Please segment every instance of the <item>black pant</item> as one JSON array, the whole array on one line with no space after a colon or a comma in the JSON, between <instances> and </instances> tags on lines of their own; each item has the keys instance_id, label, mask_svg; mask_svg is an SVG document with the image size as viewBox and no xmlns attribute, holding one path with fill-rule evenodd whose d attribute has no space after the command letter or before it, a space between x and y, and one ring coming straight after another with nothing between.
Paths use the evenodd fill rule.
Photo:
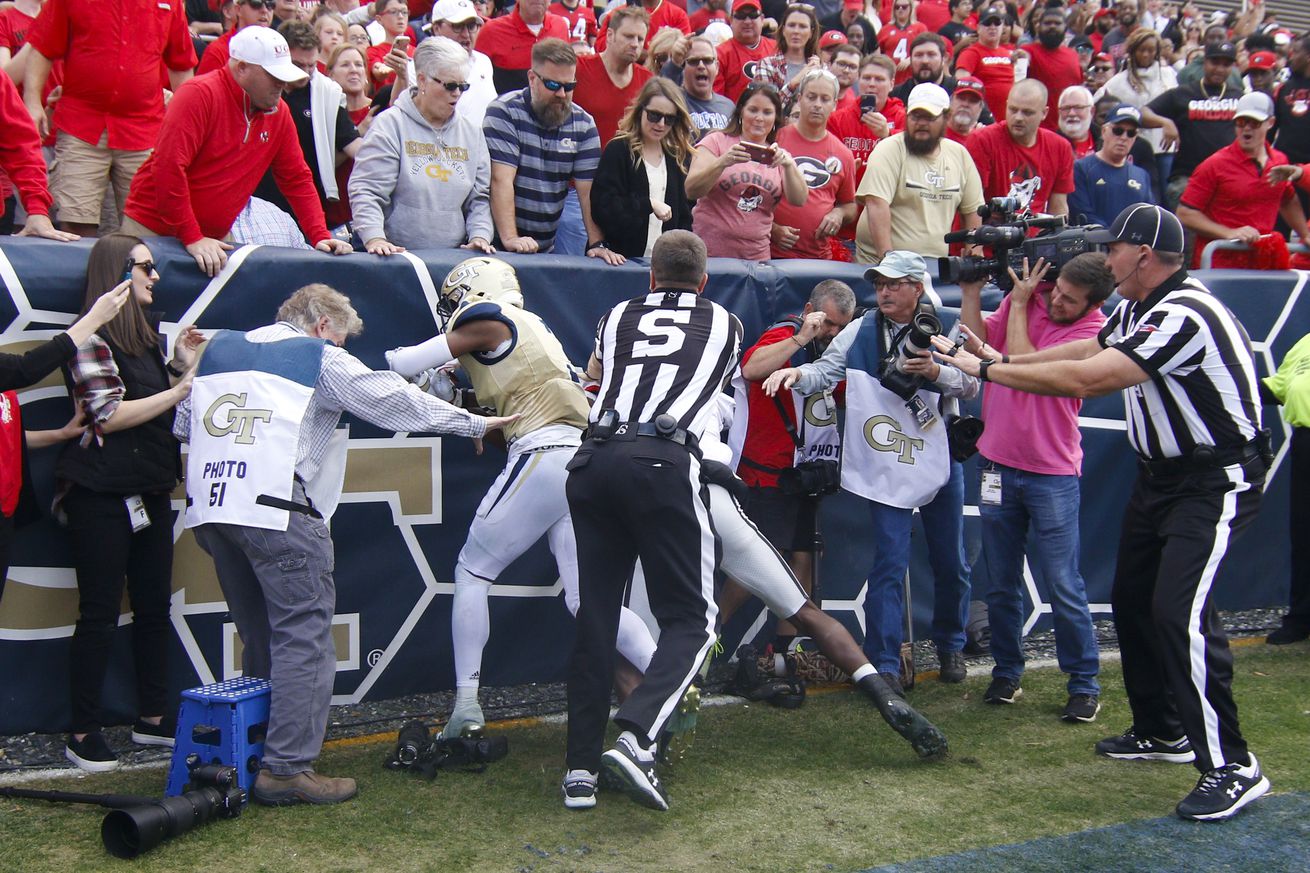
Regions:
<instances>
[{"instance_id":1,"label":"black pant","mask_svg":"<svg viewBox=\"0 0 1310 873\"><path fill-rule=\"evenodd\" d=\"M621 727L651 740L660 732L694 677L716 636L715 571L719 558L719 544L709 518L707 491L700 481L700 462L683 446L655 437L639 437L629 440L587 441L570 461L567 494L578 546L580 607L577 614L576 640L569 669L567 767L592 771L599 769L610 697L617 632L624 593L637 557L641 558L650 606L660 628L660 640L642 682L621 706L614 721Z\"/></svg>"},{"instance_id":2,"label":"black pant","mask_svg":"<svg viewBox=\"0 0 1310 873\"><path fill-rule=\"evenodd\" d=\"M1233 660L1220 619L1212 605L1212 586L1220 571L1229 543L1256 518L1263 488L1264 464L1259 458L1243 464L1168 477L1138 476L1124 516L1111 602L1122 658L1122 671L1137 733L1169 740L1186 734L1196 752L1195 767L1204 771L1230 763L1246 763L1247 754L1231 689Z\"/></svg>"},{"instance_id":3,"label":"black pant","mask_svg":"<svg viewBox=\"0 0 1310 873\"><path fill-rule=\"evenodd\" d=\"M142 531L133 533L123 495L97 493L75 485L64 498L79 593L79 614L72 640L70 658L71 732L84 733L103 728L100 701L114 635L118 622L125 578L133 615L132 640L139 716L165 715L168 707L167 662L170 628L171 575L173 551L173 516L169 493L141 495L152 523Z\"/></svg>"},{"instance_id":4,"label":"black pant","mask_svg":"<svg viewBox=\"0 0 1310 873\"><path fill-rule=\"evenodd\" d=\"M1289 610L1283 621L1284 626L1310 631L1310 541L1306 538L1310 529L1310 428L1296 427L1292 432L1290 456L1291 479L1289 525L1291 576L1289 595Z\"/></svg>"}]
</instances>

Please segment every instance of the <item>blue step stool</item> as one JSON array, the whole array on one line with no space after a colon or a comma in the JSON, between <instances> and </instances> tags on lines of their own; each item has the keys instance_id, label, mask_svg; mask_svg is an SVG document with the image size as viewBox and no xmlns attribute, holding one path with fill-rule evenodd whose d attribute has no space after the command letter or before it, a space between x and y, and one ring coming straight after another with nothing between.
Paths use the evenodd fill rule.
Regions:
<instances>
[{"instance_id":1,"label":"blue step stool","mask_svg":"<svg viewBox=\"0 0 1310 873\"><path fill-rule=\"evenodd\" d=\"M265 679L243 677L182 691L174 750L169 772L166 796L181 795L189 779L188 758L195 754L203 764L222 764L236 768L240 787L250 792L262 760L270 708L271 683Z\"/></svg>"}]
</instances>

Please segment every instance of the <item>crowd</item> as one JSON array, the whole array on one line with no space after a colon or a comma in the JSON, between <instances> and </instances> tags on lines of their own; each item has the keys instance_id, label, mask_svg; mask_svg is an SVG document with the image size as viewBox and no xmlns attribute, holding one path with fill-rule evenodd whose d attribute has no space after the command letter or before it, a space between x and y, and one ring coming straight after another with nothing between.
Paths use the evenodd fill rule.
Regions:
<instances>
[{"instance_id":1,"label":"crowd","mask_svg":"<svg viewBox=\"0 0 1310 873\"><path fill-rule=\"evenodd\" d=\"M1287 264L1289 240L1309 240L1310 36L1287 32L1260 2L1206 17L1193 4L902 0L793 3L711 0L689 12L674 0L611 4L397 0L190 0L183 6L132 0L19 0L0 12L0 147L8 228L61 241L95 235L82 320L32 362L3 362L16 389L62 363L78 413L63 430L27 435L30 446L63 441L56 510L71 532L79 590L68 758L89 771L115 767L98 712L107 651L125 582L134 611L140 742L172 742L163 677L172 543L169 496L182 474L178 438L216 446L236 429L192 426L233 373L255 371L257 397L294 398L296 426L248 456L254 486L190 469L188 524L214 559L253 675L274 675L273 723L255 797L269 803L347 800L355 784L314 775L331 689L332 558L314 482L342 410L395 430L471 435L505 426L511 455L458 560L454 611L458 700L449 733L481 725L477 683L488 630L487 588L517 553L547 534L580 628L570 685L569 807L592 806L602 763L649 806L668 808L651 750L710 646L715 620L746 596L731 587L714 603L712 557L781 618L771 650L785 656L803 632L869 694L882 716L924 754L946 741L902 700L903 587L913 514L924 516L934 582L933 635L946 683L964 680L971 570L963 546L964 459L981 454L983 547L995 669L984 701L1012 705L1022 696L1022 566L1027 553L1051 595L1068 722L1094 722L1100 709L1099 660L1078 559L1081 397L1124 388L1142 475L1130 506L1114 601L1134 726L1096 746L1104 756L1196 762L1203 779L1178 809L1189 818L1225 818L1269 787L1237 728L1228 649L1208 595L1223 545L1254 517L1264 479L1260 398L1303 416L1290 373L1257 389L1246 334L1187 272L1213 240L1243 244L1215 256L1225 266ZM442 248L652 261L651 293L608 314L583 374L524 303L513 268L490 257L467 260L442 285L445 334L392 356L393 369L434 383L455 359L502 418L476 419L337 348L363 328L347 299L322 285L300 289L250 341L213 337L197 371L199 332L184 327L169 354L148 309L156 279L149 240L174 236L211 276L239 243L303 246L336 255ZM961 327L928 355L925 337L938 333L927 258L949 254L945 233L981 227L980 209L996 199L1086 225L1110 253L1081 255L1046 282L1046 263L1025 264L997 313L982 313L979 282L963 281ZM707 257L843 260L868 264L878 306L864 314L842 282L821 282L801 313L746 339L737 320L701 297ZM866 499L877 556L868 578L863 651L810 601L821 495L839 487ZM661 643L620 602L627 569L637 554L671 580L652 589ZM637 464L650 499L666 500L669 531L638 531L622 471ZM619 746L599 752L611 676L623 687ZM1310 635L1304 582L1277 643ZM1180 368L1169 343L1190 328L1199 362ZM1191 476L1201 496L1181 507L1167 484ZM735 414L710 398L735 371ZM1191 544L1160 556L1173 517ZM958 410L981 392L984 428ZM1100 308L1115 286L1126 301L1107 319ZM599 393L590 410L576 382L591 380ZM512 509L539 524L509 530ZM836 403L846 403L846 434L837 434ZM276 366L257 346L288 350Z\"/></svg>"}]
</instances>

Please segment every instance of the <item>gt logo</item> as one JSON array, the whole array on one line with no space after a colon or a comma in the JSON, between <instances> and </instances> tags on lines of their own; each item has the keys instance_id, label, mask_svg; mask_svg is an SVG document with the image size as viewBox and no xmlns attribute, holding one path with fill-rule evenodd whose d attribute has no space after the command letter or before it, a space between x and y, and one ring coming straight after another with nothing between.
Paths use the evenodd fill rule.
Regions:
<instances>
[{"instance_id":1,"label":"gt logo","mask_svg":"<svg viewBox=\"0 0 1310 873\"><path fill-rule=\"evenodd\" d=\"M253 432L255 421L270 422L272 418L272 411L263 409L248 410L244 408L247 401L247 394L221 394L206 411L203 420L205 429L211 436L218 437L236 433L235 443L243 445L249 445L255 442ZM220 409L224 410L226 424L218 424Z\"/></svg>"},{"instance_id":2,"label":"gt logo","mask_svg":"<svg viewBox=\"0 0 1310 873\"><path fill-rule=\"evenodd\" d=\"M836 424L836 412L831 402L831 398L827 392L823 392L809 396L805 400L803 410L803 417L808 424L815 427L824 427Z\"/></svg>"},{"instance_id":3,"label":"gt logo","mask_svg":"<svg viewBox=\"0 0 1310 873\"><path fill-rule=\"evenodd\" d=\"M909 437L898 429L896 420L888 416L878 415L869 419L864 426L864 435L869 445L876 451L896 453L898 463L915 465L914 450L922 450L924 446L924 439Z\"/></svg>"}]
</instances>

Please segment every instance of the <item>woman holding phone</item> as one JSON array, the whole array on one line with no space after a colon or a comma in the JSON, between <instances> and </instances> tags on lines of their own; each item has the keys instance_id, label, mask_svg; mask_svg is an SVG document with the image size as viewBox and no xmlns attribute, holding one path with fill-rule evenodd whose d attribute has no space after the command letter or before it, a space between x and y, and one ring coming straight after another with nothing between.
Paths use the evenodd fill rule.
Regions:
<instances>
[{"instance_id":1,"label":"woman holding phone","mask_svg":"<svg viewBox=\"0 0 1310 873\"><path fill-rule=\"evenodd\" d=\"M783 117L782 103L777 89L768 83L753 82L740 94L726 128L706 135L695 148L685 187L687 198L698 202L692 212L693 232L705 241L709 256L762 261L770 257L770 235L775 207L783 199L794 206L803 206L809 193L806 182L791 155L774 141Z\"/></svg>"},{"instance_id":2,"label":"woman holding phone","mask_svg":"<svg viewBox=\"0 0 1310 873\"><path fill-rule=\"evenodd\" d=\"M173 746L174 726L166 683L169 641L173 526L171 494L181 474L179 446L172 433L173 407L189 393L196 350L203 338L191 325L180 330L172 360L165 363L157 317L146 313L159 277L149 248L136 236L112 234L99 239L89 254L84 312L94 311L100 298L129 284L129 298L117 314L80 345L64 373L75 408L85 415L88 429L80 441L66 444L56 464L56 514L68 529L78 587L79 611L70 652L71 730L65 756L82 769L95 773L114 769L119 765L104 736L100 701L126 581L133 616L131 633L138 705L132 740L140 744Z\"/></svg>"}]
</instances>

